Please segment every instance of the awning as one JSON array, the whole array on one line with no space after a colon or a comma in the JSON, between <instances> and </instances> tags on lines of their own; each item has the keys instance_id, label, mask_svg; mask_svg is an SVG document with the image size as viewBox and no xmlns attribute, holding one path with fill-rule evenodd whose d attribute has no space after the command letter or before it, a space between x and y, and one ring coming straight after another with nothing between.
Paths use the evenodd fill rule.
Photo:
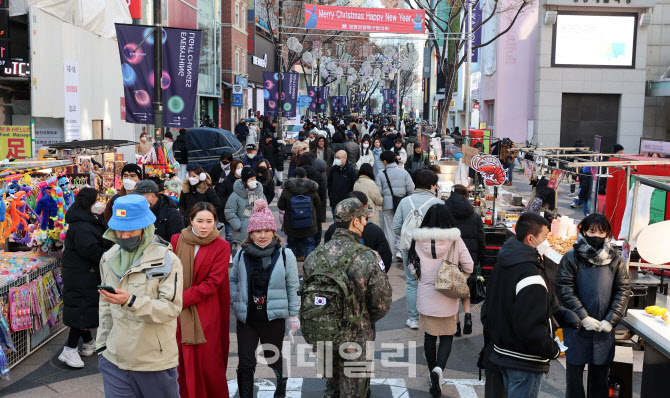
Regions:
<instances>
[{"instance_id":1,"label":"awning","mask_svg":"<svg viewBox=\"0 0 670 398\"><path fill-rule=\"evenodd\" d=\"M663 79L661 80L648 81L647 88L647 96L654 97L670 97L670 79Z\"/></svg>"}]
</instances>

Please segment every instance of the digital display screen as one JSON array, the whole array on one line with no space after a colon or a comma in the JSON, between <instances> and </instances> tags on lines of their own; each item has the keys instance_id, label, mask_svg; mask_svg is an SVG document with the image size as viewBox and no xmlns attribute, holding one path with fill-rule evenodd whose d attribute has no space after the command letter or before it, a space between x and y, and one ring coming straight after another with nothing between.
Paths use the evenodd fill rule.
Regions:
<instances>
[{"instance_id":1,"label":"digital display screen","mask_svg":"<svg viewBox=\"0 0 670 398\"><path fill-rule=\"evenodd\" d=\"M598 15L559 13L554 28L552 66L592 66L622 68L634 68L637 15L628 14L608 15Z\"/></svg>"}]
</instances>

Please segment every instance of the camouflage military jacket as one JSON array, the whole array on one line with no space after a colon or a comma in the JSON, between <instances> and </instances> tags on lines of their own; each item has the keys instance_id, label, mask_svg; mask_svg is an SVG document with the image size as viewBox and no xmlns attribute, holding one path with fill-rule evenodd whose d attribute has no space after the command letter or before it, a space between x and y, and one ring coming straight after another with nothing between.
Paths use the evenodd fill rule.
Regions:
<instances>
[{"instance_id":1,"label":"camouflage military jacket","mask_svg":"<svg viewBox=\"0 0 670 398\"><path fill-rule=\"evenodd\" d=\"M358 255L349 268L348 276L353 285L354 290L360 303L365 303L364 307L354 310L361 313L362 319L357 340L360 344L372 340L372 325L384 317L391 308L392 300L392 290L384 269L384 264L377 252L371 249ZM326 261L338 262L342 255L353 245L359 242L356 234L346 229L337 228L334 233L332 240L325 244ZM309 278L316 267L314 252L306 260L303 265L304 279Z\"/></svg>"}]
</instances>

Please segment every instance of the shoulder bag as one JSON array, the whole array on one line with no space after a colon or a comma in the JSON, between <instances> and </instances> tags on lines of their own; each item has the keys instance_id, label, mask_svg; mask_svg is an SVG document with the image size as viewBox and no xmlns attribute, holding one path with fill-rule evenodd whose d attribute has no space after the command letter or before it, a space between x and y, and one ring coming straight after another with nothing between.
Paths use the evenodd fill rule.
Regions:
<instances>
[{"instance_id":1,"label":"shoulder bag","mask_svg":"<svg viewBox=\"0 0 670 398\"><path fill-rule=\"evenodd\" d=\"M392 187L386 170L384 170L384 174L386 178L388 186L392 196L393 205L393 209L396 210L398 207L403 197L398 196L394 195Z\"/></svg>"},{"instance_id":2,"label":"shoulder bag","mask_svg":"<svg viewBox=\"0 0 670 398\"><path fill-rule=\"evenodd\" d=\"M434 289L439 292L451 298L459 298L461 299L470 297L470 290L467 283L468 273L464 272L458 263L454 263L450 258L456 242L452 242L452 246L447 254L445 259L443 259L435 282ZM433 249L435 245L435 240L431 240L431 245Z\"/></svg>"}]
</instances>

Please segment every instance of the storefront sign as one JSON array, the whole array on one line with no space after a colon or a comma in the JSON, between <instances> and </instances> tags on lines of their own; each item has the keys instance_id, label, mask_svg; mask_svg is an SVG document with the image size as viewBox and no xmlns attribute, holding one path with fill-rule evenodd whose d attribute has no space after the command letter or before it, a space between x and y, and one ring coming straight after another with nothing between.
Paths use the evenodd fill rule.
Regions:
<instances>
[{"instance_id":1,"label":"storefront sign","mask_svg":"<svg viewBox=\"0 0 670 398\"><path fill-rule=\"evenodd\" d=\"M255 51L255 23L256 25L255 16L255 0L248 0L247 3L247 50L248 54L253 54Z\"/></svg>"},{"instance_id":2,"label":"storefront sign","mask_svg":"<svg viewBox=\"0 0 670 398\"><path fill-rule=\"evenodd\" d=\"M232 106L235 107L241 108L243 105L243 89L242 85L238 84L233 84L232 102Z\"/></svg>"},{"instance_id":3,"label":"storefront sign","mask_svg":"<svg viewBox=\"0 0 670 398\"><path fill-rule=\"evenodd\" d=\"M64 132L62 128L54 128L44 127L42 128L35 128L35 149L36 151L43 146L47 146L51 144L64 142Z\"/></svg>"},{"instance_id":4,"label":"storefront sign","mask_svg":"<svg viewBox=\"0 0 670 398\"><path fill-rule=\"evenodd\" d=\"M666 155L670 155L670 142L659 141L645 140L641 140L640 147L640 153L645 154L653 154Z\"/></svg>"},{"instance_id":5,"label":"storefront sign","mask_svg":"<svg viewBox=\"0 0 670 398\"><path fill-rule=\"evenodd\" d=\"M309 4L304 6L305 29L323 29L339 31L377 32L400 33L425 33L425 10L388 9L384 8L369 8L326 6Z\"/></svg>"},{"instance_id":6,"label":"storefront sign","mask_svg":"<svg viewBox=\"0 0 670 398\"><path fill-rule=\"evenodd\" d=\"M81 140L81 135L80 101L79 90L79 71L78 62L74 61L64 60L64 119L65 141Z\"/></svg>"},{"instance_id":7,"label":"storefront sign","mask_svg":"<svg viewBox=\"0 0 670 398\"><path fill-rule=\"evenodd\" d=\"M477 149L469 146L467 145L462 145L462 155L461 162L469 167L471 166L472 159L473 157L478 155L479 153Z\"/></svg>"},{"instance_id":8,"label":"storefront sign","mask_svg":"<svg viewBox=\"0 0 670 398\"><path fill-rule=\"evenodd\" d=\"M242 89L247 89L248 85L247 78L240 76L234 76L234 83L242 86Z\"/></svg>"},{"instance_id":9,"label":"storefront sign","mask_svg":"<svg viewBox=\"0 0 670 398\"><path fill-rule=\"evenodd\" d=\"M549 181L547 187L553 189L558 189L561 183L564 178L565 172L561 170L553 170Z\"/></svg>"},{"instance_id":10,"label":"storefront sign","mask_svg":"<svg viewBox=\"0 0 670 398\"><path fill-rule=\"evenodd\" d=\"M8 158L21 159L33 157L32 156L31 135L30 126L0 126L0 159L10 159Z\"/></svg>"},{"instance_id":11,"label":"storefront sign","mask_svg":"<svg viewBox=\"0 0 670 398\"><path fill-rule=\"evenodd\" d=\"M257 56L252 56L252 63L257 66L264 68L268 67L267 66L267 53L266 55L265 53L263 58L255 57Z\"/></svg>"}]
</instances>

